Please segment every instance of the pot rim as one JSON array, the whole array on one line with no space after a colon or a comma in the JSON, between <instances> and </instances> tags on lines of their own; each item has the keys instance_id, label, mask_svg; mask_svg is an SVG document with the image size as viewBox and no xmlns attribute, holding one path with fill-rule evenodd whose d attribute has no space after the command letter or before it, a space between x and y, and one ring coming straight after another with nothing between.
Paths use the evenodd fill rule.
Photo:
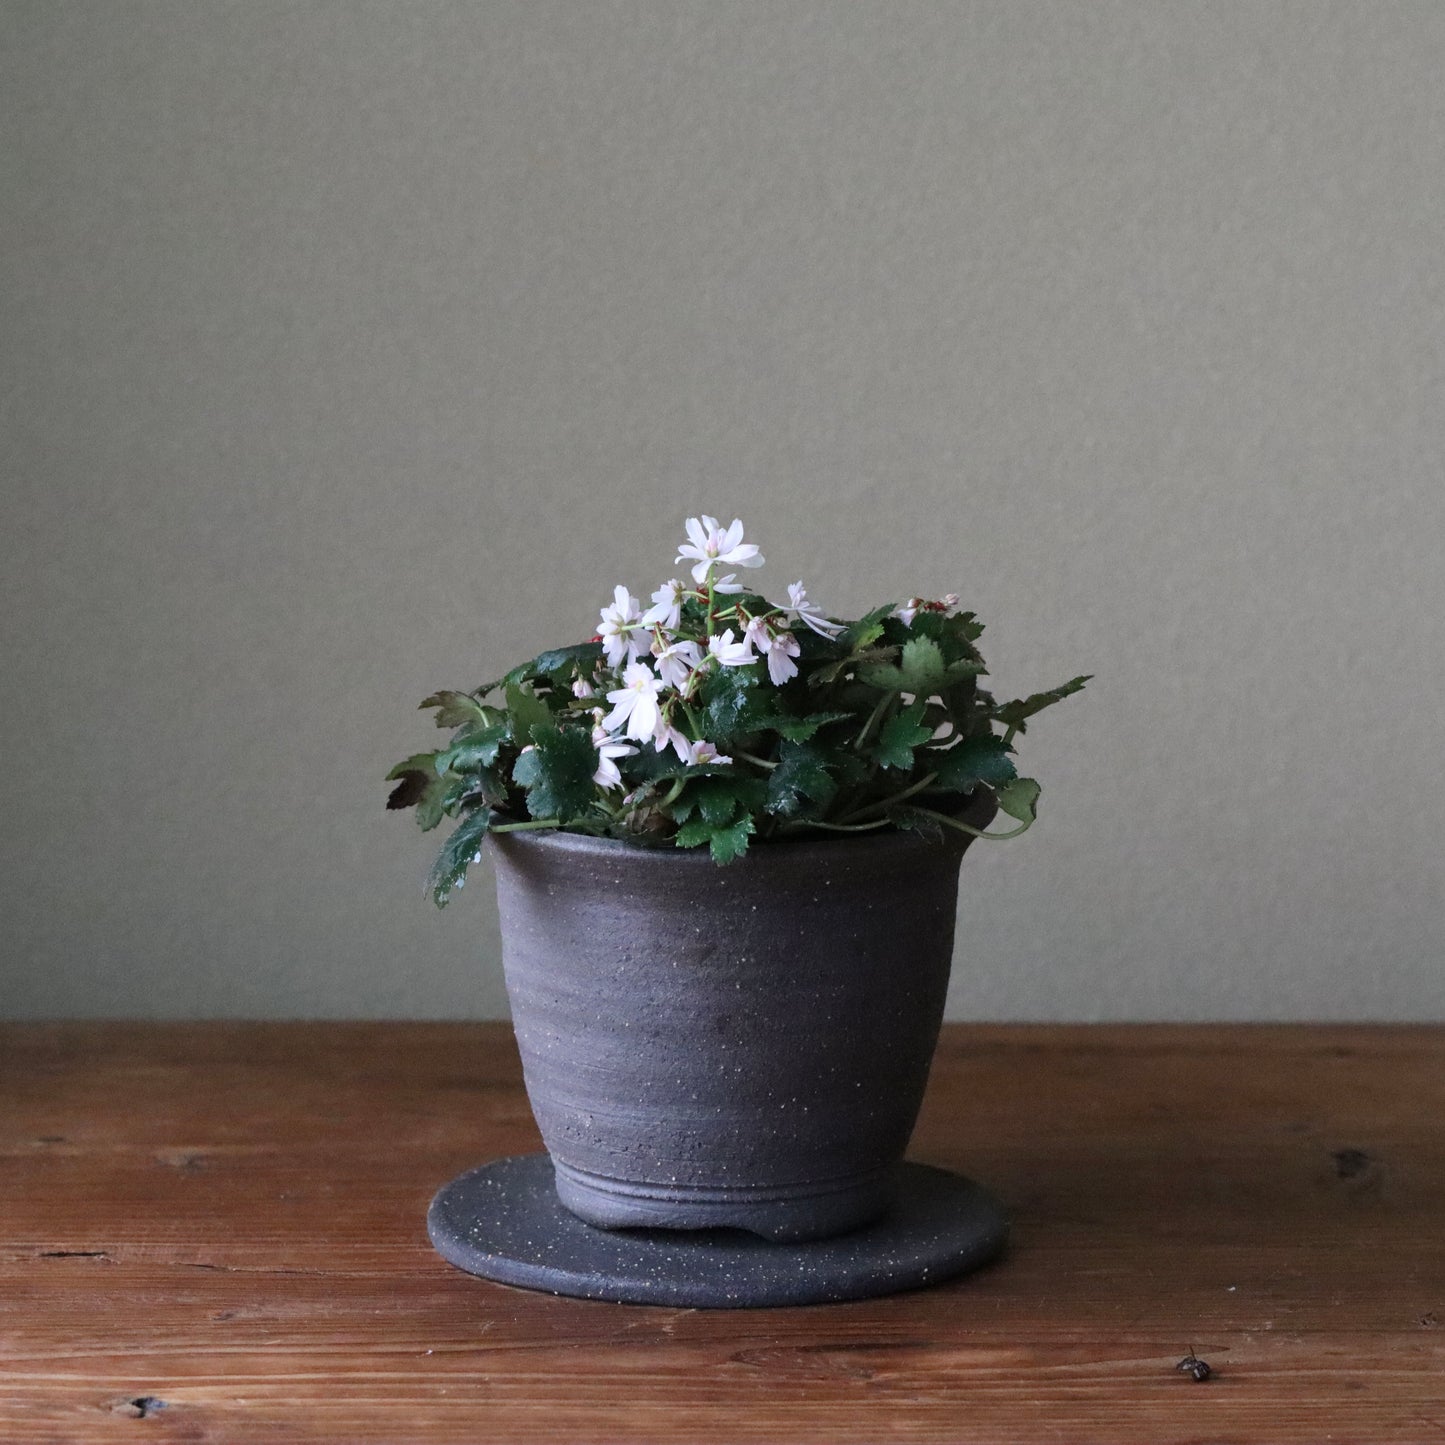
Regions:
<instances>
[{"instance_id":1,"label":"pot rim","mask_svg":"<svg viewBox=\"0 0 1445 1445\"><path fill-rule=\"evenodd\" d=\"M930 853L941 851L962 854L974 841L971 836L950 830L940 840L902 829L890 828L859 835L840 835L758 842L728 868L776 854L805 859L813 854L835 858L870 854L883 857L909 852ZM489 833L486 840L493 845L516 846L594 857L670 860L666 866L716 866L707 847L681 848L667 844L648 844L552 828ZM985 828L998 811L991 794L977 790L953 816L973 827Z\"/></svg>"}]
</instances>

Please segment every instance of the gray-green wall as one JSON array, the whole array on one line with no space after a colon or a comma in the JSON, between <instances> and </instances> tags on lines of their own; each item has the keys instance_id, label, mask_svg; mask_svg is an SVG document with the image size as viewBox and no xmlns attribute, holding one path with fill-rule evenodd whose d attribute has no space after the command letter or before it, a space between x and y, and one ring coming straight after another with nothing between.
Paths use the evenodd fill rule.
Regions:
<instances>
[{"instance_id":1,"label":"gray-green wall","mask_svg":"<svg viewBox=\"0 0 1445 1445\"><path fill-rule=\"evenodd\" d=\"M954 1013L982 1017L1445 1017L1445 621L1445 6L1434 3L873 3L219 3L48 2L0 7L0 239L3 243L0 768L0 1012L11 1014L474 1015L505 1008L485 882L439 916L419 893L433 841L380 808L386 767L433 736L416 700L587 632L615 582L655 586L689 511L744 517L776 590L801 575L830 609L955 588L990 624L988 654L1001 689L1026 691L1090 669L1099 680L1029 734L1025 756L1046 784L1042 825L966 864Z\"/></svg>"}]
</instances>

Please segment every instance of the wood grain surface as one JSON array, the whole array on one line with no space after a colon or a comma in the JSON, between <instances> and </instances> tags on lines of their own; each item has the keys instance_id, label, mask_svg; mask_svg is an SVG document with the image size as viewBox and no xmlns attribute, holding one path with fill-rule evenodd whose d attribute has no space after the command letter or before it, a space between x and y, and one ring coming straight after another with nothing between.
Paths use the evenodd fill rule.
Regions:
<instances>
[{"instance_id":1,"label":"wood grain surface","mask_svg":"<svg viewBox=\"0 0 1445 1445\"><path fill-rule=\"evenodd\" d=\"M573 1442L1348 1442L1445 1440L1445 1028L1260 1026L952 1027L947 1030L910 1157L974 1174L1013 1208L1013 1246L1002 1262L965 1281L878 1301L775 1311L699 1312L581 1302L507 1289L454 1272L430 1251L422 1225L429 1194L456 1172L490 1157L540 1148L506 1026L401 1024L62 1024L0 1026L0 1440L7 1442ZM1215 1372L1201 1385L1174 1368L1190 1346Z\"/></svg>"}]
</instances>

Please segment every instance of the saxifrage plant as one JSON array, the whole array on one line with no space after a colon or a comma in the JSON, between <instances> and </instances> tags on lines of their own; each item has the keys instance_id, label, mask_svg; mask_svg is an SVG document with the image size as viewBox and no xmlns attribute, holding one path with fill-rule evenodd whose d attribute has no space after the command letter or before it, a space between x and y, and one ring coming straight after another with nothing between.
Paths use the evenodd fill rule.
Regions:
<instances>
[{"instance_id":1,"label":"saxifrage plant","mask_svg":"<svg viewBox=\"0 0 1445 1445\"><path fill-rule=\"evenodd\" d=\"M410 756L391 770L390 809L413 808L423 830L458 819L426 882L439 906L461 885L488 832L557 828L651 846L708 847L718 864L731 862L754 842L856 835L893 827L940 835L945 828L994 839L1018 836L1035 820L1041 786L1014 768L1015 739L1037 713L1081 689L1089 677L1002 704L978 682L988 672L976 644L984 628L972 612L958 610L958 596L885 604L851 622L825 616L798 582L789 587L787 604L774 604L741 584L736 569L757 569L764 559L736 519L727 529L706 515L689 519L676 563L691 562L690 581L670 579L654 592L649 610L619 585L593 639L541 654L471 692L439 691L421 703L451 735L442 747ZM982 787L1018 825L1004 832L979 831L953 816Z\"/></svg>"}]
</instances>

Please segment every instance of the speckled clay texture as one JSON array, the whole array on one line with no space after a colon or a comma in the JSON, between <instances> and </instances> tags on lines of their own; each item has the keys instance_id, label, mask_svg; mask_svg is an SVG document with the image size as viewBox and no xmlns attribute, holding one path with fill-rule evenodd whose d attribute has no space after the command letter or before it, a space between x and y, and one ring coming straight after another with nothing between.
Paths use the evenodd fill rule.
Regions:
<instances>
[{"instance_id":1,"label":"speckled clay texture","mask_svg":"<svg viewBox=\"0 0 1445 1445\"><path fill-rule=\"evenodd\" d=\"M853 840L759 845L735 863L719 868L703 850L654 849L571 834L512 833L493 838L507 985L531 1103L556 1171L557 1192L566 1208L593 1225L682 1228L738 1227L778 1240L816 1239L860 1226L884 1212L918 1111L940 1025L952 954L959 862L968 838L956 833L943 843L891 831Z\"/></svg>"},{"instance_id":2,"label":"speckled clay texture","mask_svg":"<svg viewBox=\"0 0 1445 1445\"><path fill-rule=\"evenodd\" d=\"M1005 1245L1008 1221L996 1201L975 1183L944 1171L910 1163L899 1166L897 1199L884 1218L871 1226L825 1240L794 1244L775 1243L732 1230L682 1234L666 1230L600 1230L589 1227L559 1205L546 1155L504 1158L462 1175L438 1191L428 1213L428 1233L441 1256L469 1273L516 1286L583 1298L690 1308L728 1308L814 1304L864 1298L944 1282L992 1260Z\"/></svg>"}]
</instances>

